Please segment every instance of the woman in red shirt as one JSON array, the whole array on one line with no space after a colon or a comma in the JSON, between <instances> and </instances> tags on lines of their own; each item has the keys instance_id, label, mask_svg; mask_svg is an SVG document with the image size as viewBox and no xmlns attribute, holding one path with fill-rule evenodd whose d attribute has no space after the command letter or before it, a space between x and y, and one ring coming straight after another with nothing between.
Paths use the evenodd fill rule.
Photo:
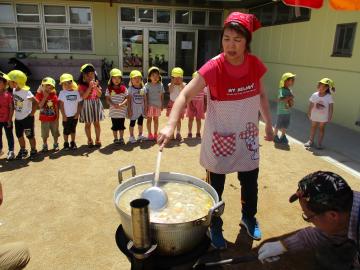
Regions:
<instances>
[{"instance_id":1,"label":"woman in red shirt","mask_svg":"<svg viewBox=\"0 0 360 270\"><path fill-rule=\"evenodd\" d=\"M195 77L183 90L176 100L167 125L162 129L158 142L162 148L168 142L179 118L182 110L189 101L207 86L209 90L207 113L205 120L204 133L201 146L200 163L207 171L207 181L217 190L220 200L223 192L226 174L237 172L241 185L242 217L241 223L247 230L249 236L256 240L261 240L261 232L255 217L257 210L257 196L258 190L257 181L259 169L259 144L258 115L259 109L265 122L265 139L269 141L273 140L273 133L268 101L261 80L267 69L259 59L250 53L250 44L253 32L260 27L260 23L254 15L237 12L233 12L225 19L222 36L222 44L223 52L206 63L199 69L199 76ZM210 236L214 247L221 249L226 247L226 242L222 234L222 219L214 217L210 229Z\"/></svg>"}]
</instances>

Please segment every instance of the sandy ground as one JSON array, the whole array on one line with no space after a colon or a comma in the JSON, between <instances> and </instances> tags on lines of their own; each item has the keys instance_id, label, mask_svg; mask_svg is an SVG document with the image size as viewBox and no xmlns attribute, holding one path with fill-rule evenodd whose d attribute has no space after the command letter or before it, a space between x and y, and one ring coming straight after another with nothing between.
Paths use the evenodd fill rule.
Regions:
<instances>
[{"instance_id":1,"label":"sandy ground","mask_svg":"<svg viewBox=\"0 0 360 270\"><path fill-rule=\"evenodd\" d=\"M78 125L78 151L43 154L33 161L26 160L7 162L3 159L0 160L0 176L4 191L4 202L0 209L0 235L1 243L22 240L29 245L32 257L27 269L31 270L50 269L56 270L61 269L131 269L127 259L119 251L114 240L114 235L120 221L113 204L113 192L118 184L117 169L134 163L138 174L153 172L158 148L149 142L134 145L116 146L112 144L113 137L110 128L110 121L108 117L102 124L102 139L103 147L99 149L88 149L82 123ZM345 172L303 149L302 145L290 144L290 151L274 148L273 143L261 141L261 158L259 184L259 207L258 216L265 239L292 232L307 225L302 219L299 204L288 204L288 198L296 189L298 180L306 174L316 170L330 170L341 174L351 185L354 189L360 190L360 181ZM225 193L223 197L226 203L224 218L224 234L229 243L229 249L217 255L224 257L248 254L252 247L256 248L261 242L252 242L239 227L240 215L240 187L235 173L227 176ZM187 139L178 144L173 144L163 152L162 171L170 171L188 174L202 178L206 175L198 162L200 149L200 141ZM285 256L278 263L262 265L258 262L226 267L222 269L303 269L314 264L308 257ZM40 123L36 122L38 150L41 146L40 135ZM187 128L183 128L183 136L187 135ZM166 118L161 118L163 124Z\"/></svg>"}]
</instances>

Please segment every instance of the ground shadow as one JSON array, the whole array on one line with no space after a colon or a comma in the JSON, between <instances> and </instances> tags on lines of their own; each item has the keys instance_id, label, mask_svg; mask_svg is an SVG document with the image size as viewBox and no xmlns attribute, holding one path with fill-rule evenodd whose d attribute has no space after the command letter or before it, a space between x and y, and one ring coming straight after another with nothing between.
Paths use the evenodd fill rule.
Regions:
<instances>
[{"instance_id":1,"label":"ground shadow","mask_svg":"<svg viewBox=\"0 0 360 270\"><path fill-rule=\"evenodd\" d=\"M274 143L274 147L277 149L285 151L290 151L290 146L288 144Z\"/></svg>"},{"instance_id":2,"label":"ground shadow","mask_svg":"<svg viewBox=\"0 0 360 270\"><path fill-rule=\"evenodd\" d=\"M112 143L104 147L99 149L99 152L106 155L110 155L117 151L122 150L125 146L125 144L122 144Z\"/></svg>"},{"instance_id":3,"label":"ground shadow","mask_svg":"<svg viewBox=\"0 0 360 270\"><path fill-rule=\"evenodd\" d=\"M11 171L29 166L29 162L33 161L29 159L30 158L19 160L6 160L6 158L2 159L0 159L0 167L2 172Z\"/></svg>"},{"instance_id":4,"label":"ground shadow","mask_svg":"<svg viewBox=\"0 0 360 270\"><path fill-rule=\"evenodd\" d=\"M154 140L146 140L148 141L144 141L140 143L140 149L148 149L154 146L155 144L156 146L156 141Z\"/></svg>"},{"instance_id":5,"label":"ground shadow","mask_svg":"<svg viewBox=\"0 0 360 270\"><path fill-rule=\"evenodd\" d=\"M176 140L177 139L173 139L171 140L166 144L166 148L180 147L178 146L180 146L182 141Z\"/></svg>"},{"instance_id":6,"label":"ground shadow","mask_svg":"<svg viewBox=\"0 0 360 270\"><path fill-rule=\"evenodd\" d=\"M194 147L195 146L201 144L201 138L184 138L183 142L190 147Z\"/></svg>"},{"instance_id":7,"label":"ground shadow","mask_svg":"<svg viewBox=\"0 0 360 270\"><path fill-rule=\"evenodd\" d=\"M97 150L99 150L99 148L95 147L91 147L91 148L86 145L82 145L75 150L67 150L61 149L60 151L56 152L51 155L49 155L49 159L57 159L63 156L82 156L87 157L93 152Z\"/></svg>"}]
</instances>

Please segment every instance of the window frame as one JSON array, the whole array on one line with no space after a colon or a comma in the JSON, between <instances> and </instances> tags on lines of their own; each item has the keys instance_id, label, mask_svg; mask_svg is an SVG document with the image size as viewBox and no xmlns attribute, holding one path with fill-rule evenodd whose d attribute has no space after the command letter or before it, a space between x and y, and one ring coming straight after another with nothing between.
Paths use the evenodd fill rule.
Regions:
<instances>
[{"instance_id":1,"label":"window frame","mask_svg":"<svg viewBox=\"0 0 360 270\"><path fill-rule=\"evenodd\" d=\"M16 45L16 49L14 50L2 48L1 49L2 52L15 52L19 51L18 41L17 36L17 30L15 25L4 25L6 24L2 25L1 24L0 28L7 28L14 29L15 37Z\"/></svg>"},{"instance_id":2,"label":"window frame","mask_svg":"<svg viewBox=\"0 0 360 270\"><path fill-rule=\"evenodd\" d=\"M26 25L39 25L41 26L43 22L43 17L41 5L42 7L42 5L38 3L31 3L33 2L26 3L20 2L22 3L14 3L13 6L14 6L15 18L17 24ZM16 7L18 5L30 5L37 6L38 10L38 14L39 22L23 22L18 20L18 15Z\"/></svg>"},{"instance_id":3,"label":"window frame","mask_svg":"<svg viewBox=\"0 0 360 270\"><path fill-rule=\"evenodd\" d=\"M17 25L16 27L17 45L18 51L25 52L36 52L34 53L44 52L45 50L45 43L44 45L45 40L43 38L44 34L43 29L44 28L40 26L42 25ZM20 28L36 29L40 29L41 47L42 48L37 50L35 49L21 49L20 47L19 40L19 36L17 30Z\"/></svg>"},{"instance_id":4,"label":"window frame","mask_svg":"<svg viewBox=\"0 0 360 270\"><path fill-rule=\"evenodd\" d=\"M207 26L207 18L208 14L207 10L203 10L196 9L192 10L191 11L191 15L190 24L196 26ZM194 12L203 12L205 16L204 19L204 24L197 24L193 23Z\"/></svg>"},{"instance_id":5,"label":"window frame","mask_svg":"<svg viewBox=\"0 0 360 270\"><path fill-rule=\"evenodd\" d=\"M15 8L13 3L9 2L4 2L0 3L0 5L10 5L11 8L13 12L13 21L11 22L6 22L0 23L1 24L5 24L3 25L10 24L16 24L17 21L16 12Z\"/></svg>"},{"instance_id":6,"label":"window frame","mask_svg":"<svg viewBox=\"0 0 360 270\"><path fill-rule=\"evenodd\" d=\"M11 23L1 23L0 27L5 28L13 28L15 32L16 40L16 51L8 49L0 49L4 52L18 52L51 53L66 53L73 54L71 53L93 54L95 51L94 32L93 21L93 9L92 5L82 5L50 3L33 3L31 2L27 3L19 2L21 3L5 2L0 4L10 5L14 13L14 21ZM18 28L40 28L41 49L37 50L33 49L21 49L19 42ZM79 30L86 30L90 31L91 35L91 50L71 50L70 41L70 29ZM52 29L57 30L66 30L68 35L68 41L67 39L68 46L68 50L56 49L49 49L47 42L48 40L47 31ZM37 6L39 15L39 22L23 22L17 20L18 14L16 9L17 5L32 5ZM45 13L45 6L57 6L65 8L65 23L50 23L45 21L46 16ZM70 8L86 8L90 10L90 20L88 24L75 23L71 23L70 18Z\"/></svg>"},{"instance_id":7,"label":"window frame","mask_svg":"<svg viewBox=\"0 0 360 270\"><path fill-rule=\"evenodd\" d=\"M43 4L42 7L43 16L44 24L45 27L49 25L53 25L64 26L70 24L69 17L70 17L69 10L68 10L66 5L62 5L56 4L50 3L52 4ZM65 23L52 23L54 22L47 23L45 20L46 16L45 11L45 6L57 6L64 7L65 9Z\"/></svg>"},{"instance_id":8,"label":"window frame","mask_svg":"<svg viewBox=\"0 0 360 270\"><path fill-rule=\"evenodd\" d=\"M357 22L353 22L351 23L345 23L337 24L336 27L334 40L332 53L330 57L352 57L352 55L354 47L354 43L356 34ZM345 28L345 35L349 28L352 28L353 32L352 38L350 42L350 48L348 52L346 51L342 48L338 48L340 36L341 28ZM344 38L342 41L342 46L344 42Z\"/></svg>"},{"instance_id":9,"label":"window frame","mask_svg":"<svg viewBox=\"0 0 360 270\"><path fill-rule=\"evenodd\" d=\"M163 8L155 8L154 11L155 11L154 18L154 23L156 24L163 25L161 26L166 25L172 24L172 10L170 7L169 9ZM168 23L158 22L157 17L158 11L168 11L170 16L169 21Z\"/></svg>"}]
</instances>

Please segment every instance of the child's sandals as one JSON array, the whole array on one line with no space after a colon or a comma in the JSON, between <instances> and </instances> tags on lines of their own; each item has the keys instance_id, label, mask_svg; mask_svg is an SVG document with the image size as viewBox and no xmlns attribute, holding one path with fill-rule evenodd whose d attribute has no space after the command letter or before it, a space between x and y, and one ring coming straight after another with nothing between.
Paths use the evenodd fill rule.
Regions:
<instances>
[{"instance_id":1,"label":"child's sandals","mask_svg":"<svg viewBox=\"0 0 360 270\"><path fill-rule=\"evenodd\" d=\"M96 141L95 146L95 147L100 148L102 146L101 141Z\"/></svg>"},{"instance_id":2,"label":"child's sandals","mask_svg":"<svg viewBox=\"0 0 360 270\"><path fill-rule=\"evenodd\" d=\"M88 142L88 147L90 148L94 147L94 144L92 140L91 140L89 141Z\"/></svg>"}]
</instances>

